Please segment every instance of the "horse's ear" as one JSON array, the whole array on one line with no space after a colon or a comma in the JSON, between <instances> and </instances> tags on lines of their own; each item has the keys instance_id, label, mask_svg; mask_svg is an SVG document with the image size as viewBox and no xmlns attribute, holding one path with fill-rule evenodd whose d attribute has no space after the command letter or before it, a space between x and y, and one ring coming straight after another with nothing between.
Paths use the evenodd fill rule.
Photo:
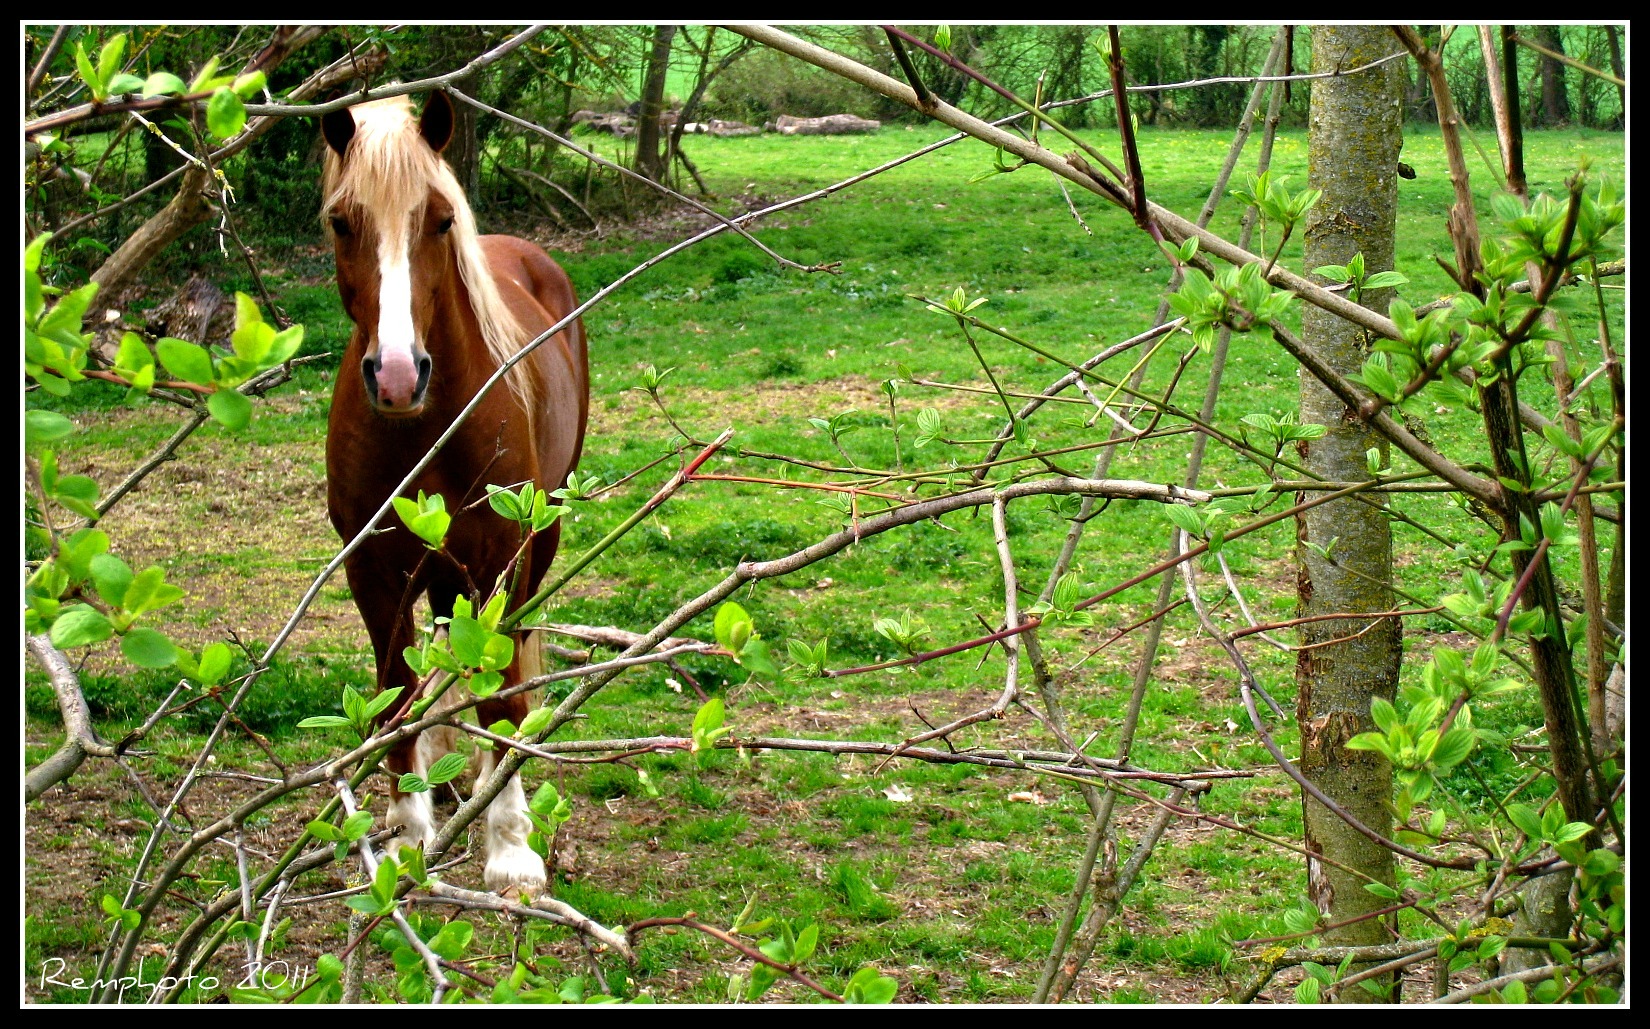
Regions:
<instances>
[{"instance_id":1,"label":"horse's ear","mask_svg":"<svg viewBox=\"0 0 1650 1029\"><path fill-rule=\"evenodd\" d=\"M438 90L430 94L423 111L420 123L420 133L435 153L441 153L449 143L453 133L455 118L455 113L451 103L445 92Z\"/></svg>"},{"instance_id":2,"label":"horse's ear","mask_svg":"<svg viewBox=\"0 0 1650 1029\"><path fill-rule=\"evenodd\" d=\"M326 114L322 118L323 136L330 147L341 157L345 154L348 145L355 133L356 127L353 116L349 109L343 109Z\"/></svg>"}]
</instances>

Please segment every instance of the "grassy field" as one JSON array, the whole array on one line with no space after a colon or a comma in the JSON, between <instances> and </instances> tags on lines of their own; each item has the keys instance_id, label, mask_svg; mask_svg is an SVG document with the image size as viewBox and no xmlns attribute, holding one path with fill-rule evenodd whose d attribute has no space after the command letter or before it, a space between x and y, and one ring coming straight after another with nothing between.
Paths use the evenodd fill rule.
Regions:
<instances>
[{"instance_id":1,"label":"grassy field","mask_svg":"<svg viewBox=\"0 0 1650 1029\"><path fill-rule=\"evenodd\" d=\"M945 438L977 440L1002 428L996 396L900 383L895 441L883 380L918 379L990 389L957 325L908 297L988 296L977 314L1072 362L1150 326L1170 273L1163 255L1119 212L1074 194L1080 225L1054 181L1036 168L984 178L995 153L969 140L759 225L758 238L797 263L840 262L838 274L782 272L747 243L725 234L653 270L586 316L595 388L582 472L613 482L671 451L676 430L638 385L646 368L674 369L659 390L671 418L701 440L733 427L735 447L829 464L945 471L948 460L976 461L984 446L914 448L918 411L935 409ZM691 911L725 926L754 894L761 912L822 927L818 972L836 987L867 962L900 980L900 1000L1011 1001L1029 996L1074 875L1089 817L1078 793L1063 783L979 769L767 752L746 765L730 754L636 758L660 793L653 797L630 766L567 767L556 776L575 803L556 894L607 925ZM232 632L250 648L270 638L337 543L325 518L323 444L331 374L325 361L304 368L239 435L208 425L102 524L133 567L157 561L190 593L165 628L195 647ZM1124 1002L1214 1000L1249 973L1229 941L1282 933L1282 913L1302 901L1305 877L1294 855L1188 822L1173 825L1079 982L1078 998ZM898 653L872 626L883 617L920 619L937 647L975 636L1002 619L1002 588L988 514L963 513L862 541L834 559L737 595L770 642L828 640L831 668L869 663ZM548 620L643 630L744 560L780 557L842 527L848 516L815 493L706 481L683 491L553 599ZM154 813L120 769L91 764L28 813L25 976L51 956L88 970L105 934L98 896L120 891ZM893 741L989 703L1002 686L1002 655L975 651L908 669L835 680L752 682L729 660L701 657L682 665L707 691L725 695L734 732ZM1254 768L1256 777L1217 784L1203 807L1285 837L1299 834L1299 799L1249 731L1229 665L1184 609L1169 616L1133 759L1148 769ZM345 739L293 728L301 717L337 711L340 686L374 681L364 636L340 576L240 713L293 766L317 760ZM823 187L940 138L932 128L889 128L868 137L695 139L689 149L724 211L739 212ZM1138 644L1091 650L1153 607L1155 579L1095 607L1096 626L1044 634L1078 736L1111 753ZM1403 155L1419 177L1401 183L1398 266L1413 279L1401 293L1417 306L1449 289L1431 255L1447 253L1448 175L1436 133L1410 135ZM482 213L484 230L541 236L586 296L703 223L702 216L678 210L599 237L553 236L501 211ZM174 431L178 416L159 403L127 410L109 390L72 411L80 429L62 463L109 486ZM678 672L652 665L621 677L590 703L570 733L588 739L686 733L698 702ZM711 940L688 934L646 936L625 990L667 1001L717 1001L741 963ZM1088 594L1122 581L1162 557L1170 525L1158 505L1116 502L1090 524L1074 568ZM306 325L306 353L340 352L348 332L323 253L313 246L272 254L266 273L288 316ZM1148 186L1160 204L1194 215L1226 150L1222 133L1145 132L1141 146ZM1214 422L1234 433L1243 415L1295 409L1295 368L1268 341L1235 339ZM1287 618L1294 608L1293 529L1284 523L1230 544L1225 554L1257 619ZM88 657L86 692L105 737L119 737L171 689L167 676L136 674L111 651ZM1557 190L1582 157L1613 171L1624 163L1620 135L1574 132L1528 136L1531 187ZM626 517L676 468L672 460L573 510L561 553L578 554ZM1022 583L1039 590L1069 523L1036 500L1009 508L1008 528ZM177 780L217 711L205 704L161 727L136 769L160 790ZM1063 372L1057 362L984 334L981 352L1004 390L1036 393ZM1178 434L1122 449L1110 476L1178 482L1192 437ZM1432 598L1451 566L1424 534L1397 526L1399 587ZM1097 442L1091 406L1048 404L1031 423L1039 450ZM294 961L339 948L343 909L335 904L300 908L288 943ZM1053 742L1037 721L1014 711L1003 721L957 734L956 745L1034 748ZM1463 462L1486 460L1474 412L1439 406L1425 427ZM31 676L25 686L31 766L61 740L49 687ZM1418 523L1456 539L1479 531L1459 509L1420 497L1399 503ZM253 829L260 846L283 847L321 801L300 796ZM1288 711L1294 698L1293 657L1252 645L1257 674ZM822 475L726 450L709 471L821 481ZM1215 447L1202 474L1204 487L1258 484L1260 470ZM218 766L266 773L268 761L243 731L219 748ZM538 949L545 974L584 974L577 946L554 934ZM1305 134L1284 134L1273 161L1295 189L1305 188ZM1534 698L1518 694L1480 714L1481 725L1539 724ZM191 898L237 880L232 851L212 850ZM1409 663L1417 663L1452 626L1426 618L1409 623ZM1188 340L1181 336L1151 363L1144 388L1161 395ZM1182 374L1175 402L1196 409L1209 364L1199 355ZM197 822L245 791L216 779L194 801ZM1121 804L1119 852L1146 826L1151 808ZM509 932L477 917L482 953L509 954ZM1240 209L1227 200L1211 227L1235 240ZM1087 476L1094 457L1084 450L1054 458L1058 467ZM300 882L304 894L340 887L336 869ZM1112 379L1128 375L1138 350L1100 367ZM809 420L836 418L852 429L833 441ZM1517 772L1486 761L1476 771L1493 784ZM475 861L448 873L453 882L480 883ZM84 999L31 982L33 998ZM769 995L803 1002L808 993L783 983ZM1485 213L1492 176L1474 164ZM1299 269L1298 238L1281 258ZM708 618L683 632L710 638Z\"/></svg>"}]
</instances>

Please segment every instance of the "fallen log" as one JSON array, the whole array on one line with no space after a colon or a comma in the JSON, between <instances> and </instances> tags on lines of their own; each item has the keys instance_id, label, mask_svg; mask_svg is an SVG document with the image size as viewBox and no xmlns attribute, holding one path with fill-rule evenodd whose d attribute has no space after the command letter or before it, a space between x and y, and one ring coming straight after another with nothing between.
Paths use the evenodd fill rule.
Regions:
<instances>
[{"instance_id":1,"label":"fallen log","mask_svg":"<svg viewBox=\"0 0 1650 1029\"><path fill-rule=\"evenodd\" d=\"M773 130L783 135L832 135L876 132L882 127L880 121L847 114L838 114L814 118L802 118L786 115L779 116L773 124Z\"/></svg>"}]
</instances>

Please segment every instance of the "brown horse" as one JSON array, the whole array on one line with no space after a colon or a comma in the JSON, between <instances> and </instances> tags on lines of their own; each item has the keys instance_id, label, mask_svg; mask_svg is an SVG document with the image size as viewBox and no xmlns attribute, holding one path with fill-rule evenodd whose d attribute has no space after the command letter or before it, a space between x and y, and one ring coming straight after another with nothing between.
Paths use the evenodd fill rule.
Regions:
<instances>
[{"instance_id":1,"label":"brown horse","mask_svg":"<svg viewBox=\"0 0 1650 1029\"><path fill-rule=\"evenodd\" d=\"M346 541L356 535L505 359L569 314L578 303L565 273L537 246L512 236L479 236L463 191L440 153L451 137L454 110L444 93L433 93L417 120L406 96L374 102L324 116L323 224L335 247L337 281L344 305L355 326L335 382L327 441L328 507L335 528ZM432 552L402 524L383 524L346 561L347 579L373 644L380 688L404 687L407 701L418 682L401 653L418 642L412 613L418 596L425 593L435 616L451 616L456 596L468 596L478 612L520 547L519 529L481 502L485 485L535 482L548 491L562 485L580 456L588 406L588 365L583 326L576 319L510 371L405 493L442 494L453 519L442 551ZM530 826L519 776L496 797L487 814L485 882L492 891L535 890L546 882L544 863L525 843ZM424 847L436 833L429 792L405 794L393 786L387 824L404 826L403 842ZM559 522L535 538L514 578L513 604L531 595L552 561L559 539ZM392 783L408 771L423 775L453 733L405 741L386 756ZM483 726L503 718L519 724L529 709L527 694L480 703L476 716ZM536 652L522 635L504 683L508 687L538 672ZM494 769L495 751L480 751L478 774L483 781Z\"/></svg>"}]
</instances>

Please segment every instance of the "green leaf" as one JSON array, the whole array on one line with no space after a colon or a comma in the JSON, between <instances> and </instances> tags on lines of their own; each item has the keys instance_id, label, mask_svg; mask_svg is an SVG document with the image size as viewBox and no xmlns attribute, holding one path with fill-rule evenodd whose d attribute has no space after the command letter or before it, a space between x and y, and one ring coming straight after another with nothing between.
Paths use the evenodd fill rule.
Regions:
<instances>
[{"instance_id":1,"label":"green leaf","mask_svg":"<svg viewBox=\"0 0 1650 1029\"><path fill-rule=\"evenodd\" d=\"M420 776L409 772L400 776L397 787L402 793L418 793L427 792L431 786Z\"/></svg>"},{"instance_id":2,"label":"green leaf","mask_svg":"<svg viewBox=\"0 0 1650 1029\"><path fill-rule=\"evenodd\" d=\"M1570 822L1564 824L1549 837L1554 844L1562 844L1571 843L1581 839L1588 835L1592 830L1588 824L1580 822Z\"/></svg>"},{"instance_id":3,"label":"green leaf","mask_svg":"<svg viewBox=\"0 0 1650 1029\"><path fill-rule=\"evenodd\" d=\"M246 396L235 390L221 388L209 396L207 403L208 409L213 418L231 430L238 430L244 428L252 418L252 403Z\"/></svg>"},{"instance_id":4,"label":"green leaf","mask_svg":"<svg viewBox=\"0 0 1650 1029\"><path fill-rule=\"evenodd\" d=\"M230 88L224 87L214 92L207 104L206 116L208 130L220 140L225 140L238 134L246 124L246 112L241 99Z\"/></svg>"},{"instance_id":5,"label":"green leaf","mask_svg":"<svg viewBox=\"0 0 1650 1029\"><path fill-rule=\"evenodd\" d=\"M134 616L165 606L181 598L183 594L182 590L164 582L165 570L157 565L152 565L134 577L121 606L130 614Z\"/></svg>"},{"instance_id":6,"label":"green leaf","mask_svg":"<svg viewBox=\"0 0 1650 1029\"><path fill-rule=\"evenodd\" d=\"M486 486L489 496L489 504L496 513L505 518L512 521L519 521L524 520L524 513L521 508L517 495L508 488L489 484Z\"/></svg>"},{"instance_id":7,"label":"green leaf","mask_svg":"<svg viewBox=\"0 0 1650 1029\"><path fill-rule=\"evenodd\" d=\"M495 633L490 635L483 644L480 667L487 671L497 671L507 668L514 659L515 647L514 640L509 636Z\"/></svg>"},{"instance_id":8,"label":"green leaf","mask_svg":"<svg viewBox=\"0 0 1650 1029\"><path fill-rule=\"evenodd\" d=\"M458 961L470 944L474 930L472 925L466 921L458 920L446 924L429 942L429 949L449 961Z\"/></svg>"},{"instance_id":9,"label":"green leaf","mask_svg":"<svg viewBox=\"0 0 1650 1029\"><path fill-rule=\"evenodd\" d=\"M1321 990L1321 982L1313 976L1308 976L1296 987L1295 996L1298 1003L1303 1004L1316 1004L1320 1002Z\"/></svg>"},{"instance_id":10,"label":"green leaf","mask_svg":"<svg viewBox=\"0 0 1650 1029\"><path fill-rule=\"evenodd\" d=\"M315 838L328 842L344 841L345 837L339 829L328 822L320 820L313 820L306 824L306 831Z\"/></svg>"},{"instance_id":11,"label":"green leaf","mask_svg":"<svg viewBox=\"0 0 1650 1029\"><path fill-rule=\"evenodd\" d=\"M407 875L416 883L423 885L429 880L429 874L426 867L422 848L404 845L399 847L397 859L405 870Z\"/></svg>"},{"instance_id":12,"label":"green leaf","mask_svg":"<svg viewBox=\"0 0 1650 1029\"><path fill-rule=\"evenodd\" d=\"M203 685L214 685L220 682L229 669L232 655L229 647L225 643L218 642L209 645L202 650L196 679Z\"/></svg>"},{"instance_id":13,"label":"green leaf","mask_svg":"<svg viewBox=\"0 0 1650 1029\"><path fill-rule=\"evenodd\" d=\"M73 422L65 416L53 411L35 409L25 412L25 441L27 449L32 451L39 446L59 440L73 433L75 429Z\"/></svg>"},{"instance_id":14,"label":"green leaf","mask_svg":"<svg viewBox=\"0 0 1650 1029\"><path fill-rule=\"evenodd\" d=\"M186 90L186 85L178 76L164 71L152 73L144 82L140 91L142 96L146 98L155 96L181 93Z\"/></svg>"},{"instance_id":15,"label":"green leaf","mask_svg":"<svg viewBox=\"0 0 1650 1029\"><path fill-rule=\"evenodd\" d=\"M101 100L105 95L102 82L90 60L85 52L83 42L77 40L75 52L75 63L78 74L82 81L92 92L94 99Z\"/></svg>"},{"instance_id":16,"label":"green leaf","mask_svg":"<svg viewBox=\"0 0 1650 1029\"><path fill-rule=\"evenodd\" d=\"M1383 355L1378 355L1365 362L1362 368L1361 381L1373 392L1385 399L1395 401L1401 392L1403 384L1396 378L1383 361Z\"/></svg>"},{"instance_id":17,"label":"green leaf","mask_svg":"<svg viewBox=\"0 0 1650 1029\"><path fill-rule=\"evenodd\" d=\"M456 753L449 753L441 758L429 768L426 778L432 786L444 784L454 779L465 771L466 761L463 755Z\"/></svg>"},{"instance_id":18,"label":"green leaf","mask_svg":"<svg viewBox=\"0 0 1650 1029\"><path fill-rule=\"evenodd\" d=\"M371 896L352 896L345 900L346 907L369 916L375 916L386 913L381 909L385 906Z\"/></svg>"},{"instance_id":19,"label":"green leaf","mask_svg":"<svg viewBox=\"0 0 1650 1029\"><path fill-rule=\"evenodd\" d=\"M533 709L523 720L517 734L522 738L536 736L548 727L554 715L554 709L548 706Z\"/></svg>"},{"instance_id":20,"label":"green leaf","mask_svg":"<svg viewBox=\"0 0 1650 1029\"><path fill-rule=\"evenodd\" d=\"M266 81L266 74L260 70L254 71L237 77L230 87L236 94L244 99L252 96L258 91L264 88Z\"/></svg>"},{"instance_id":21,"label":"green leaf","mask_svg":"<svg viewBox=\"0 0 1650 1029\"><path fill-rule=\"evenodd\" d=\"M1363 290L1372 290L1403 285L1409 281L1408 277L1398 272L1390 271L1376 273L1368 277L1363 284Z\"/></svg>"},{"instance_id":22,"label":"green leaf","mask_svg":"<svg viewBox=\"0 0 1650 1029\"><path fill-rule=\"evenodd\" d=\"M446 512L444 498L439 494L427 497L421 489L417 495L416 501L405 497L396 497L393 502L397 514L410 531L423 540L431 550L440 550L452 518Z\"/></svg>"},{"instance_id":23,"label":"green leaf","mask_svg":"<svg viewBox=\"0 0 1650 1029\"><path fill-rule=\"evenodd\" d=\"M399 698L405 687L393 687L381 691L372 698L366 705L363 711L363 721L370 721L375 719L392 705Z\"/></svg>"},{"instance_id":24,"label":"green leaf","mask_svg":"<svg viewBox=\"0 0 1650 1029\"><path fill-rule=\"evenodd\" d=\"M1367 732L1356 735L1345 743L1346 749L1372 751L1380 753L1391 762L1396 756L1391 745L1383 734L1376 732Z\"/></svg>"},{"instance_id":25,"label":"green leaf","mask_svg":"<svg viewBox=\"0 0 1650 1029\"><path fill-rule=\"evenodd\" d=\"M351 720L342 716L328 715L306 717L296 724L298 728L323 728L346 727L353 725Z\"/></svg>"},{"instance_id":26,"label":"green leaf","mask_svg":"<svg viewBox=\"0 0 1650 1029\"><path fill-rule=\"evenodd\" d=\"M1433 765L1441 772L1447 771L1464 760L1470 753L1476 741L1475 733L1468 729L1454 728L1441 738L1433 751L1430 759Z\"/></svg>"},{"instance_id":27,"label":"green leaf","mask_svg":"<svg viewBox=\"0 0 1650 1029\"><path fill-rule=\"evenodd\" d=\"M503 685L503 676L501 672L492 671L476 673L469 678L469 687L471 694L480 699L484 699L496 692Z\"/></svg>"},{"instance_id":28,"label":"green leaf","mask_svg":"<svg viewBox=\"0 0 1650 1029\"><path fill-rule=\"evenodd\" d=\"M177 649L164 634L151 628L140 627L129 630L122 639L121 648L124 655L135 664L147 668L157 669L171 667L176 661Z\"/></svg>"},{"instance_id":29,"label":"green leaf","mask_svg":"<svg viewBox=\"0 0 1650 1029\"><path fill-rule=\"evenodd\" d=\"M1371 718L1383 732L1390 735L1400 723L1397 713L1391 702L1382 697L1377 696L1372 699L1370 707Z\"/></svg>"},{"instance_id":30,"label":"green leaf","mask_svg":"<svg viewBox=\"0 0 1650 1029\"><path fill-rule=\"evenodd\" d=\"M59 477L50 492L55 500L72 511L90 519L98 517L95 505L99 495L99 488L95 480L83 475L68 475Z\"/></svg>"},{"instance_id":31,"label":"green leaf","mask_svg":"<svg viewBox=\"0 0 1650 1029\"><path fill-rule=\"evenodd\" d=\"M204 348L179 339L165 337L156 341L155 348L159 359L171 375L178 379L200 385L211 385L214 381L214 374L210 355Z\"/></svg>"},{"instance_id":32,"label":"green leaf","mask_svg":"<svg viewBox=\"0 0 1650 1029\"><path fill-rule=\"evenodd\" d=\"M63 649L99 643L112 637L115 630L105 615L88 605L81 604L64 609L53 623L50 632L50 637L54 646Z\"/></svg>"},{"instance_id":33,"label":"green leaf","mask_svg":"<svg viewBox=\"0 0 1650 1029\"><path fill-rule=\"evenodd\" d=\"M361 726L365 720L365 709L366 703L360 692L349 685L345 685L342 692L342 706L346 717L350 718L351 724Z\"/></svg>"},{"instance_id":34,"label":"green leaf","mask_svg":"<svg viewBox=\"0 0 1650 1029\"><path fill-rule=\"evenodd\" d=\"M118 71L126 47L127 39L125 33L118 33L106 41L99 53L97 72L98 80L107 87Z\"/></svg>"},{"instance_id":35,"label":"green leaf","mask_svg":"<svg viewBox=\"0 0 1650 1029\"><path fill-rule=\"evenodd\" d=\"M367 832L373 823L374 819L371 811L356 811L347 817L341 825L340 830L343 839L351 841L361 839Z\"/></svg>"},{"instance_id":36,"label":"green leaf","mask_svg":"<svg viewBox=\"0 0 1650 1029\"><path fill-rule=\"evenodd\" d=\"M215 74L220 60L219 56L215 55L206 61L202 68L191 83L189 88L190 92L198 92L204 90Z\"/></svg>"},{"instance_id":37,"label":"green leaf","mask_svg":"<svg viewBox=\"0 0 1650 1029\"><path fill-rule=\"evenodd\" d=\"M729 601L720 606L715 617L714 624L715 638L720 646L737 656L754 632L754 626L749 616L739 604Z\"/></svg>"},{"instance_id":38,"label":"green leaf","mask_svg":"<svg viewBox=\"0 0 1650 1029\"><path fill-rule=\"evenodd\" d=\"M696 737L701 735L710 733L722 727L725 721L725 704L721 697L711 697L698 709L692 724L692 732Z\"/></svg>"},{"instance_id":39,"label":"green leaf","mask_svg":"<svg viewBox=\"0 0 1650 1029\"><path fill-rule=\"evenodd\" d=\"M399 868L395 862L385 861L379 865L370 892L380 903L386 911L394 904L394 897L399 876Z\"/></svg>"},{"instance_id":40,"label":"green leaf","mask_svg":"<svg viewBox=\"0 0 1650 1029\"><path fill-rule=\"evenodd\" d=\"M127 332L123 335L116 354L114 365L116 370L130 380L132 376L127 372L134 373L153 366L154 357L137 333Z\"/></svg>"},{"instance_id":41,"label":"green leaf","mask_svg":"<svg viewBox=\"0 0 1650 1029\"><path fill-rule=\"evenodd\" d=\"M767 642L759 638L750 640L741 651L739 659L740 663L756 675L768 679L773 679L779 674L778 669L771 656Z\"/></svg>"},{"instance_id":42,"label":"green leaf","mask_svg":"<svg viewBox=\"0 0 1650 1029\"><path fill-rule=\"evenodd\" d=\"M817 924L811 924L797 937L793 960L793 964L800 964L808 960L813 954L818 942L819 930Z\"/></svg>"},{"instance_id":43,"label":"green leaf","mask_svg":"<svg viewBox=\"0 0 1650 1029\"><path fill-rule=\"evenodd\" d=\"M109 94L116 95L135 93L141 90L144 84L144 79L128 73L117 73L110 81L108 85Z\"/></svg>"},{"instance_id":44,"label":"green leaf","mask_svg":"<svg viewBox=\"0 0 1650 1029\"><path fill-rule=\"evenodd\" d=\"M1198 537L1203 534L1204 528L1202 518L1190 508L1179 504L1169 504L1164 507L1166 515L1173 525L1190 536Z\"/></svg>"},{"instance_id":45,"label":"green leaf","mask_svg":"<svg viewBox=\"0 0 1650 1029\"><path fill-rule=\"evenodd\" d=\"M1510 804L1506 806L1507 816L1519 830L1532 840L1540 840L1543 836L1541 821L1540 817L1533 807L1523 804Z\"/></svg>"},{"instance_id":46,"label":"green leaf","mask_svg":"<svg viewBox=\"0 0 1650 1029\"><path fill-rule=\"evenodd\" d=\"M102 600L111 607L121 606L135 574L123 559L106 552L96 554L90 559L89 566L91 577Z\"/></svg>"},{"instance_id":47,"label":"green leaf","mask_svg":"<svg viewBox=\"0 0 1650 1029\"><path fill-rule=\"evenodd\" d=\"M492 634L473 618L455 615L449 623L449 642L454 655L463 666L475 668L481 665L483 654L483 648Z\"/></svg>"},{"instance_id":48,"label":"green leaf","mask_svg":"<svg viewBox=\"0 0 1650 1029\"><path fill-rule=\"evenodd\" d=\"M880 975L875 967L867 966L856 973L845 992L846 999L851 1003L879 1005L891 1003L897 994L898 984L896 980L890 977Z\"/></svg>"}]
</instances>

